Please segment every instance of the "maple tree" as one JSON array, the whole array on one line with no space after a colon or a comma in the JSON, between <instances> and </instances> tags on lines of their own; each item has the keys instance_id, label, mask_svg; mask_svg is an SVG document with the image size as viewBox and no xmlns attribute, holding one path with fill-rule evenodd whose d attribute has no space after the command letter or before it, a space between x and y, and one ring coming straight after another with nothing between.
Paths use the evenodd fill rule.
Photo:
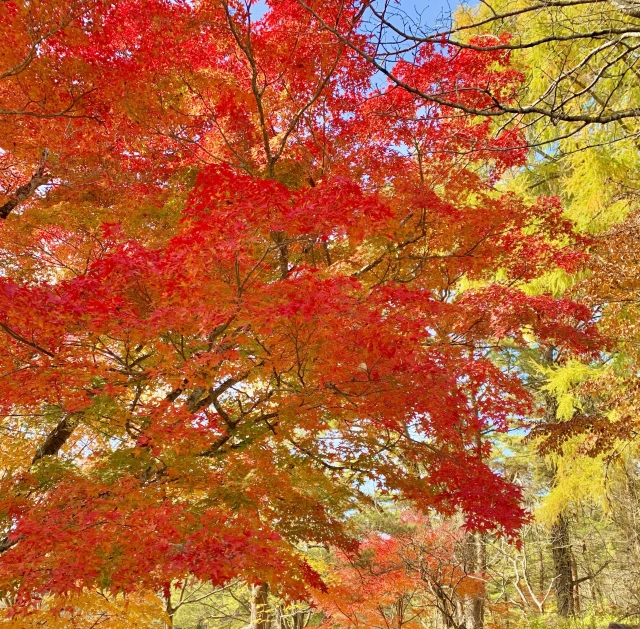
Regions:
<instances>
[{"instance_id":1,"label":"maple tree","mask_svg":"<svg viewBox=\"0 0 640 629\"><path fill-rule=\"evenodd\" d=\"M624 129L624 135L631 136L640 112L636 82L638 45L636 39L640 6L637 0L547 0L540 2L521 2L510 0L492 0L480 3L460 3L456 6L443 7L438 19L425 20L421 7L390 0L361 0L358 15L373 45L364 47L339 20L325 19L314 2L297 1L338 40L366 59L394 84L415 94L426 102L450 106L453 113L464 117L472 115L500 118L502 125L516 124L528 129L527 139L529 146L546 146L555 151L553 143L594 127L606 126ZM450 46L454 54L486 49L513 53L526 77L515 94L508 97L493 85L486 83L468 99L459 99L459 90L451 90L437 81L421 85L405 73L399 72L395 62L412 63L426 44Z\"/></svg>"},{"instance_id":2,"label":"maple tree","mask_svg":"<svg viewBox=\"0 0 640 629\"><path fill-rule=\"evenodd\" d=\"M503 429L531 409L531 398L518 378L492 363L489 351L503 340L522 345L530 335L588 356L599 346L589 309L567 300L528 295L519 287L553 266L573 270L583 262L582 245L554 198L526 202L493 186L505 169L525 161L519 131L496 131L487 119L452 117L450 105L429 105L405 89L373 87L375 67L330 35L294 0L273 0L263 18L253 20L250 3L221 1L0 2L0 24L9 24L12 38L2 43L0 95L2 190L0 306L3 439L0 486L0 592L16 608L29 608L44 596L101 588L109 592L164 591L189 575L218 585L238 576L302 598L323 583L298 549L308 541L352 549L347 513L367 500L366 484L412 501L422 512L464 513L467 529L514 535L525 517L517 489L489 467L486 428ZM504 50L470 50L453 56L448 48L425 43L416 64L399 64L397 71L418 84L466 85L459 99L478 101L488 83L508 99L521 79ZM324 2L317 9L358 36L358 3Z\"/></svg>"},{"instance_id":3,"label":"maple tree","mask_svg":"<svg viewBox=\"0 0 640 629\"><path fill-rule=\"evenodd\" d=\"M451 525L428 521L424 516L404 511L399 517L393 532L373 531L363 539L356 556L340 552L327 576L328 592L315 595L324 614L323 626L340 627L418 628L439 617L447 627L466 627L463 606L467 601L485 592L484 575L469 570L465 560L465 541L462 531Z\"/></svg>"}]
</instances>

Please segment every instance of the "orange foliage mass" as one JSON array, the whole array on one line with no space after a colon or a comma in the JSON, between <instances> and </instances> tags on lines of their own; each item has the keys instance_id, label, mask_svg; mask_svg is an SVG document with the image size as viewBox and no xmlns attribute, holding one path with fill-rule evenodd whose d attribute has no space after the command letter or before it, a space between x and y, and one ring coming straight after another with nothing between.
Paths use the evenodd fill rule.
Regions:
<instances>
[{"instance_id":1,"label":"orange foliage mass","mask_svg":"<svg viewBox=\"0 0 640 629\"><path fill-rule=\"evenodd\" d=\"M527 333L587 355L598 347L589 309L565 300L526 296L517 286L553 265L573 270L583 259L582 246L553 199L530 204L492 187L501 172L525 159L518 131L495 133L488 124L430 105L399 89L373 87L374 70L329 35L293 0L270 0L267 15L253 22L244 2L220 0L41 0L29 2L0 2L0 206L6 218L0 228L0 412L6 434L0 479L0 589L26 608L43 596L98 587L110 592L157 591L188 573L218 585L236 576L265 581L296 598L322 583L296 547L302 542L328 543L345 550L354 548L344 515L361 500L363 483L414 501L420 511L464 512L469 528L514 534L524 518L517 489L487 466L486 427L504 429L531 405L520 382L491 363L487 351L503 339L523 345ZM469 51L456 55L433 47L424 49L408 80L464 86L461 98L480 98L488 82L510 93L520 79L504 51ZM358 28L357 2L322 2L323 16Z\"/></svg>"}]
</instances>

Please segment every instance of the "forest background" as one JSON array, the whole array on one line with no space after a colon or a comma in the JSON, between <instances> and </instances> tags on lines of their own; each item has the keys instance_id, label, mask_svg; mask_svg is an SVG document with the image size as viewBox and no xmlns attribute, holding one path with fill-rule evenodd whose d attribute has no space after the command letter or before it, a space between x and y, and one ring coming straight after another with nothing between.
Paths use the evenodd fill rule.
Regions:
<instances>
[{"instance_id":1,"label":"forest background","mask_svg":"<svg viewBox=\"0 0 640 629\"><path fill-rule=\"evenodd\" d=\"M394 2L275 0L265 3L218 0L1 0L0 5L0 562L0 626L17 627L300 629L309 626L402 628L593 627L640 620L640 454L638 450L638 245L638 174L640 5L633 0L498 0L454 8Z\"/></svg>"}]
</instances>

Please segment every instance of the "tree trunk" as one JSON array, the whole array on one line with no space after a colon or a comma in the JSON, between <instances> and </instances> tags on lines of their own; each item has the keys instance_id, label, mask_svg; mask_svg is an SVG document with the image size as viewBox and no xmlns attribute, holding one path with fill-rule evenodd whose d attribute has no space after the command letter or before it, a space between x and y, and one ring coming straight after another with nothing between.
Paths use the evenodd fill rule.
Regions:
<instances>
[{"instance_id":1,"label":"tree trunk","mask_svg":"<svg viewBox=\"0 0 640 629\"><path fill-rule=\"evenodd\" d=\"M543 545L540 538L540 534L538 529L536 526L536 536L538 545L539 585L539 591L541 594L545 592L547 586L546 581L545 567L543 549ZM544 610L541 611L544 613Z\"/></svg>"},{"instance_id":2,"label":"tree trunk","mask_svg":"<svg viewBox=\"0 0 640 629\"><path fill-rule=\"evenodd\" d=\"M551 528L551 546L554 569L554 583L557 606L557 612L560 617L566 618L575 616L574 595L574 582L572 572L572 556L569 532L569 524L565 513L560 513ZM544 419L547 424L557 423L558 402L551 394L545 393L545 415ZM547 365L554 365L553 348L549 347L545 352L544 361ZM551 485L555 486L558 481L556 464L551 465Z\"/></svg>"},{"instance_id":3,"label":"tree trunk","mask_svg":"<svg viewBox=\"0 0 640 629\"><path fill-rule=\"evenodd\" d=\"M572 561L568 522L564 514L560 514L551 529L552 554L553 558L555 577L555 589L558 613L562 617L571 617L575 615L574 596L574 582L572 572Z\"/></svg>"},{"instance_id":4,"label":"tree trunk","mask_svg":"<svg viewBox=\"0 0 640 629\"><path fill-rule=\"evenodd\" d=\"M464 553L465 573L469 574L478 573L483 573L486 568L486 548L484 536L479 533L468 533L465 538L464 547ZM483 588L481 592L475 596L464 596L461 602L461 610L463 623L466 629L483 629L484 625L485 594Z\"/></svg>"},{"instance_id":5,"label":"tree trunk","mask_svg":"<svg viewBox=\"0 0 640 629\"><path fill-rule=\"evenodd\" d=\"M572 580L572 585L574 605L574 614L580 614L581 609L580 602L580 593L578 583L578 572L576 559L574 553L572 549L570 549L571 562Z\"/></svg>"},{"instance_id":6,"label":"tree trunk","mask_svg":"<svg viewBox=\"0 0 640 629\"><path fill-rule=\"evenodd\" d=\"M302 629L306 626L307 620L307 613L302 610L298 610L294 613L293 622L293 629Z\"/></svg>"},{"instance_id":7,"label":"tree trunk","mask_svg":"<svg viewBox=\"0 0 640 629\"><path fill-rule=\"evenodd\" d=\"M270 629L270 622L268 600L268 595L269 587L267 582L252 586L251 617L251 629Z\"/></svg>"}]
</instances>

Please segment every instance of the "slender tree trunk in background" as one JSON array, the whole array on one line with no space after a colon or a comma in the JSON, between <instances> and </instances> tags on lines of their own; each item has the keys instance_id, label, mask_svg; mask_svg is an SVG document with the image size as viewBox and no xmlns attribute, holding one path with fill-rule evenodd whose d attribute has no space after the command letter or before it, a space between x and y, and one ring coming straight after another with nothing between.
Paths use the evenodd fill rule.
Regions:
<instances>
[{"instance_id":1,"label":"slender tree trunk in background","mask_svg":"<svg viewBox=\"0 0 640 629\"><path fill-rule=\"evenodd\" d=\"M486 548L485 539L483 535L479 533L468 533L465 539L464 557L465 561L465 573L483 573L486 568ZM468 629L483 629L484 625L485 595L484 589L477 596L465 596L462 601L462 611L464 626Z\"/></svg>"},{"instance_id":2,"label":"slender tree trunk in background","mask_svg":"<svg viewBox=\"0 0 640 629\"><path fill-rule=\"evenodd\" d=\"M276 629L304 629L307 625L310 615L309 610L301 609L297 609L288 615L282 605L280 605L274 609L273 625Z\"/></svg>"},{"instance_id":3,"label":"slender tree trunk in background","mask_svg":"<svg viewBox=\"0 0 640 629\"><path fill-rule=\"evenodd\" d=\"M301 610L297 610L294 614L293 621L293 629L302 629L306 626L307 616L305 612Z\"/></svg>"},{"instance_id":4,"label":"slender tree trunk in background","mask_svg":"<svg viewBox=\"0 0 640 629\"><path fill-rule=\"evenodd\" d=\"M574 596L574 584L572 572L572 562L568 522L564 514L560 514L551 529L552 554L553 558L555 577L555 591L557 600L558 614L563 617L571 617L575 615Z\"/></svg>"},{"instance_id":5,"label":"slender tree trunk in background","mask_svg":"<svg viewBox=\"0 0 640 629\"><path fill-rule=\"evenodd\" d=\"M566 618L575 616L574 593L574 581L572 571L572 554L571 550L568 519L565 513L561 512L551 527L551 546L554 569L554 585L557 603L557 613L562 617ZM545 393L545 404L544 421L549 424L555 424L558 420L557 416L558 402L551 394ZM554 365L553 348L548 348L544 357L544 362L548 365ZM557 482L557 469L554 463L551 468L551 487L555 486Z\"/></svg>"},{"instance_id":6,"label":"slender tree trunk in background","mask_svg":"<svg viewBox=\"0 0 640 629\"><path fill-rule=\"evenodd\" d=\"M267 582L257 585L252 586L251 616L251 629L269 629L270 627L269 609L268 602L268 595L269 587Z\"/></svg>"},{"instance_id":7,"label":"slender tree trunk in background","mask_svg":"<svg viewBox=\"0 0 640 629\"><path fill-rule=\"evenodd\" d=\"M547 587L546 582L545 565L544 561L543 546L542 542L540 538L540 533L536 525L536 535L538 548L539 580L539 592L544 593Z\"/></svg>"},{"instance_id":8,"label":"slender tree trunk in background","mask_svg":"<svg viewBox=\"0 0 640 629\"><path fill-rule=\"evenodd\" d=\"M573 596L574 606L574 614L580 614L581 609L580 604L580 595L578 583L578 575L577 564L573 550L570 548L571 563L572 583Z\"/></svg>"},{"instance_id":9,"label":"slender tree trunk in background","mask_svg":"<svg viewBox=\"0 0 640 629\"><path fill-rule=\"evenodd\" d=\"M477 532L470 532L465 536L463 554L465 574L478 574L483 575L486 570L486 541L485 536ZM484 623L485 600L486 594L483 586L476 596L464 596L462 600L462 615L460 619L465 629L483 629ZM476 445L478 454L482 459L482 436L480 430L476 436ZM480 424L478 407L474 400L475 412Z\"/></svg>"}]
</instances>

